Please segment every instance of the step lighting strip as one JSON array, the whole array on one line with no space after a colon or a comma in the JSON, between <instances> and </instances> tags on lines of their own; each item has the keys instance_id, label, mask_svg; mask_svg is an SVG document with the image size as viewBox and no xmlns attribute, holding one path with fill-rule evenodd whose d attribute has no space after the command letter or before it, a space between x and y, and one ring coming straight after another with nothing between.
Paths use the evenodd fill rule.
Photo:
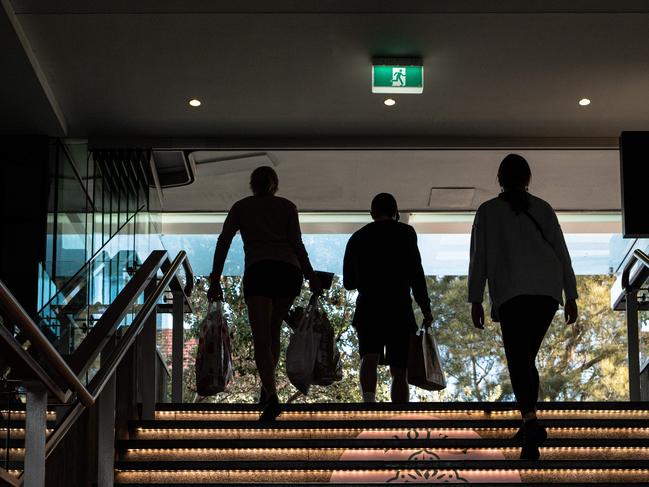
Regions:
<instances>
[{"instance_id":1,"label":"step lighting strip","mask_svg":"<svg viewBox=\"0 0 649 487\"><path fill-rule=\"evenodd\" d=\"M262 432L266 433L289 432L378 432L387 431L404 430L404 428L396 428L392 427L384 428L278 428L180 428L168 427L158 428L151 428L137 427L136 431L141 433L156 432L187 432L200 431L201 433L210 432L240 432L247 433ZM547 431L616 431L649 432L649 427L583 427L549 427ZM508 431L516 431L516 428L477 428L465 427L461 428L445 427L436 428L428 427L415 428L419 430L444 431L491 431L495 432Z\"/></svg>"},{"instance_id":2,"label":"step lighting strip","mask_svg":"<svg viewBox=\"0 0 649 487\"><path fill-rule=\"evenodd\" d=\"M296 417L309 416L338 416L347 418L351 416L378 417L401 415L448 415L461 416L480 415L485 416L520 417L520 413L515 410L501 411L479 410L403 410L381 411L365 411L352 410L348 411L283 411L282 416ZM643 417L649 417L649 410L609 410L575 409L573 410L539 410L537 414L541 417L550 415L555 416L593 415L620 416L625 415ZM254 410L222 411L198 410L156 411L156 417L201 415L210 416L241 416L246 415L257 416L261 413L259 408Z\"/></svg>"},{"instance_id":3,"label":"step lighting strip","mask_svg":"<svg viewBox=\"0 0 649 487\"><path fill-rule=\"evenodd\" d=\"M341 450L384 452L387 448L368 448L364 447L360 448L305 448L260 448L255 447L251 448L127 448L126 451L130 453L136 452L159 453L194 452L236 453L241 452L307 452ZM541 447L542 450L555 452L574 451L582 451L603 452L607 451L628 452L644 452L649 453L649 447L589 447L567 446L565 447ZM467 450L472 451L514 451L519 452L521 448L515 447L490 447L486 448L482 447L474 448L442 448L432 447L429 449L439 452L455 453ZM414 448L399 447L397 448L390 448L390 450L398 450L409 451ZM17 450L23 449L10 449L10 451Z\"/></svg>"},{"instance_id":4,"label":"step lighting strip","mask_svg":"<svg viewBox=\"0 0 649 487\"><path fill-rule=\"evenodd\" d=\"M425 460L451 459L460 463L466 459L475 460L484 459L491 460L499 456L509 460L518 459L521 447L438 448L434 447L428 448L336 448L331 448L128 448L124 460L130 461L185 460L221 460L225 461L240 460L268 461L279 460L304 460L308 461L331 460L335 461L384 460L401 459L415 462ZM542 459L565 460L577 459L590 460L649 460L649 448L637 447L544 447L540 449Z\"/></svg>"},{"instance_id":5,"label":"step lighting strip","mask_svg":"<svg viewBox=\"0 0 649 487\"><path fill-rule=\"evenodd\" d=\"M122 470L118 468L116 481L170 481L174 479L197 482L216 481L246 482L259 481L328 482L332 481L345 482L357 482L398 481L399 477L408 479L409 474L414 479L421 476L421 480L428 479L425 475L434 472L435 478L447 475L458 480L477 479L481 481L499 481L515 476L526 482L576 479L582 481L619 481L646 480L649 476L649 469L618 469L614 468L588 469L569 468L565 469L459 469L453 470L447 469L421 470L417 469L383 470L328 470L324 469L282 470L265 469L261 470L159 470L153 469L131 470Z\"/></svg>"}]
</instances>

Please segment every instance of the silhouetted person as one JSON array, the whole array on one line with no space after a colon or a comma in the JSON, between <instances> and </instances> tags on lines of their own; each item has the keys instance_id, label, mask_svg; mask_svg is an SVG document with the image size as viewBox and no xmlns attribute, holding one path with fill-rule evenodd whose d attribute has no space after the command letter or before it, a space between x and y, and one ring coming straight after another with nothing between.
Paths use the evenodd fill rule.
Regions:
<instances>
[{"instance_id":1,"label":"silhouetted person","mask_svg":"<svg viewBox=\"0 0 649 487\"><path fill-rule=\"evenodd\" d=\"M371 215L374 221L354 233L347 244L344 260L344 287L349 290L359 290L352 324L357 330L361 360L360 379L364 402L374 402L377 379L377 368L379 361L389 365L392 377L391 398L393 402L406 403L409 399L407 376L408 356L411 334L417 330L412 304L411 290L424 315L424 326L429 327L433 320L428 293L415 231L411 226L398 222L399 216L396 200L391 194L381 193L374 198L371 205Z\"/></svg>"},{"instance_id":2,"label":"silhouetted person","mask_svg":"<svg viewBox=\"0 0 649 487\"><path fill-rule=\"evenodd\" d=\"M275 373L280 351L280 333L281 325L296 296L300 293L304 275L309 280L311 289L316 294L321 293L321 285L313 270L302 241L296 205L286 199L275 196L278 186L278 176L271 167L263 166L252 171L250 185L253 195L236 202L228 213L216 246L208 296L210 300L222 299L220 280L226 258L231 242L237 231L240 231L244 245L245 259L245 270L243 278L243 289L253 336L256 363L263 388L260 401L265 406L260 420L273 420L281 413L275 386Z\"/></svg>"},{"instance_id":3,"label":"silhouetted person","mask_svg":"<svg viewBox=\"0 0 649 487\"><path fill-rule=\"evenodd\" d=\"M524 423L515 438L523 441L521 459L539 459L538 446L548 437L545 430L537 421L536 410L539 388L539 376L535 362L542 341L565 294L565 319L568 324L575 323L577 316L577 296L576 281L562 231L555 213L548 203L528 193L527 188L531 179L531 172L527 162L521 155L511 154L504 158L499 168L498 179L502 191L499 196L482 204L475 215L471 239L471 253L468 286L468 299L472 304L472 320L476 328L484 328L484 311L482 305L485 285L488 281L492 310L492 319L500 321L507 362L513 389Z\"/></svg>"}]
</instances>

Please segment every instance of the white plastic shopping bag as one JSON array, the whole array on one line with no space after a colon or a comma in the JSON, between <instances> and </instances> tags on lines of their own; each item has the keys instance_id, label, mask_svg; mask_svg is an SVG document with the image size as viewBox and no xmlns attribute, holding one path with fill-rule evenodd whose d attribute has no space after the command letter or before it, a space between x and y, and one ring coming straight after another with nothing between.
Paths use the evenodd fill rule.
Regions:
<instances>
[{"instance_id":1,"label":"white plastic shopping bag","mask_svg":"<svg viewBox=\"0 0 649 487\"><path fill-rule=\"evenodd\" d=\"M334 329L329 320L320 300L316 297L315 310L315 329L320 335L318 350L316 357L314 369L314 377L313 384L323 386L327 386L341 380L343 375L342 370L342 363L338 346L338 341L340 336L336 337Z\"/></svg>"},{"instance_id":2,"label":"white plastic shopping bag","mask_svg":"<svg viewBox=\"0 0 649 487\"><path fill-rule=\"evenodd\" d=\"M222 301L209 302L207 315L200 325L198 350L195 367L197 393L201 396L213 395L224 391L233 377L233 368L232 364L230 334L224 313Z\"/></svg>"},{"instance_id":3,"label":"white plastic shopping bag","mask_svg":"<svg viewBox=\"0 0 649 487\"><path fill-rule=\"evenodd\" d=\"M298 322L294 328L289 344L286 355L286 373L291 383L301 392L306 395L310 387L314 380L314 371L320 339L320 334L316 330L316 324L318 317L317 310L315 304L312 300L300 317Z\"/></svg>"},{"instance_id":4,"label":"white plastic shopping bag","mask_svg":"<svg viewBox=\"0 0 649 487\"><path fill-rule=\"evenodd\" d=\"M446 388L446 381L444 372L442 368L441 361L437 344L431 329L421 330L412 335L409 355L408 374L408 382L412 385L427 390L434 391Z\"/></svg>"}]
</instances>

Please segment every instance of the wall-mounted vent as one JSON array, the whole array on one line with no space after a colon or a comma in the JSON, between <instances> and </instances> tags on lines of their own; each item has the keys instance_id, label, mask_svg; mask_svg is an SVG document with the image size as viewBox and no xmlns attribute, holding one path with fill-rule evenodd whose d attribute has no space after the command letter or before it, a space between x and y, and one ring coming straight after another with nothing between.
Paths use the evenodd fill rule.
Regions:
<instances>
[{"instance_id":1,"label":"wall-mounted vent","mask_svg":"<svg viewBox=\"0 0 649 487\"><path fill-rule=\"evenodd\" d=\"M195 179L195 167L193 162L186 157L184 151L178 150L153 150L152 154L161 187L166 188L190 185Z\"/></svg>"},{"instance_id":2,"label":"wall-mounted vent","mask_svg":"<svg viewBox=\"0 0 649 487\"><path fill-rule=\"evenodd\" d=\"M241 172L250 172L256 168L262 166L269 166L273 167L279 165L272 154L262 151L255 152L231 153L224 154L223 152L215 151L196 151L189 154L189 159L197 165L209 165L210 175L220 175L231 174Z\"/></svg>"},{"instance_id":3,"label":"wall-mounted vent","mask_svg":"<svg viewBox=\"0 0 649 487\"><path fill-rule=\"evenodd\" d=\"M476 191L476 187L431 187L429 195L428 207L437 210L466 210L472 208Z\"/></svg>"}]
</instances>

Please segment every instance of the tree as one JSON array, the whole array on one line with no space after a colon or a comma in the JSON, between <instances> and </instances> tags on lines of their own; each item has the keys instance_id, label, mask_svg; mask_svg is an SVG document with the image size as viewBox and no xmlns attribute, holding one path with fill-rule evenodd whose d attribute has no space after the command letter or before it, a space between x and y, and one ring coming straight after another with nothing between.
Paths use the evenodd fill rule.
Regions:
<instances>
[{"instance_id":1,"label":"tree","mask_svg":"<svg viewBox=\"0 0 649 487\"><path fill-rule=\"evenodd\" d=\"M538 360L541 379L541 400L623 400L627 398L626 333L622 316L610 309L609 294L614 278L610 276L578 276L580 316L576 326L566 326L561 313L557 314L540 351ZM485 330L475 330L471 323L469 306L466 302L466 277L427 277L435 318L434 329L449 386L445 391L434 393L411 388L411 399L422 401L494 401L513 400L499 326L488 322ZM278 393L281 401L312 402L356 402L362 400L358 382L359 364L357 337L350 325L354 310L355 294L344 290L339 279L335 278L331 289L324 295L322 302L337 335L344 375L342 380L328 387L313 387L308 397L298 395L286 377L284 359L291 332L285 325L282 332L282 350L277 377ZM224 290L227 317L233 334L233 359L236 376L227 391L202 401L256 403L260 390L260 383L256 372L251 332L241 288L241 277L224 277ZM207 311L207 279L200 278L192 298L197 313L186 317L186 339L196 337L199 325ZM376 399L383 401L389 400L389 376L387 368L380 368ZM194 367L185 370L185 400L196 399ZM295 303L305 305L309 296L306 288ZM417 319L421 321L420 311L416 309Z\"/></svg>"}]
</instances>

